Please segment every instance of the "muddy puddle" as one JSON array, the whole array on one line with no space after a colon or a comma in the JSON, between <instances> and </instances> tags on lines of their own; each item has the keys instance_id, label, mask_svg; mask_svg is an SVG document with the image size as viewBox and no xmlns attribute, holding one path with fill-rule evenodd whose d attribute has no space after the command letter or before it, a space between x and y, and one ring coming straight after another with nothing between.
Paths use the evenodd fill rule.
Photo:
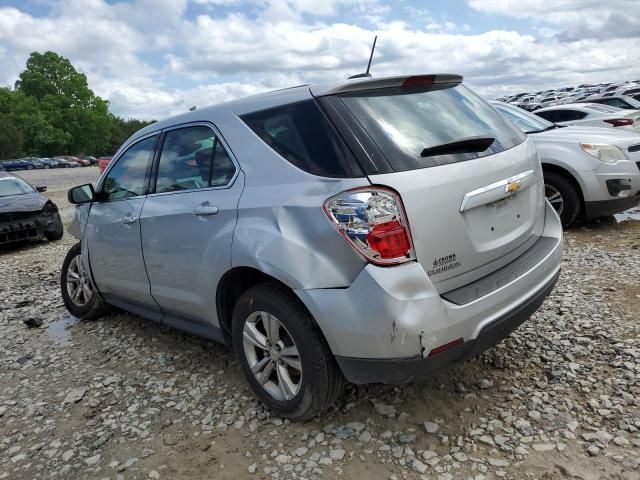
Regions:
<instances>
[{"instance_id":1,"label":"muddy puddle","mask_svg":"<svg viewBox=\"0 0 640 480\"><path fill-rule=\"evenodd\" d=\"M57 345L66 346L72 344L70 327L79 322L78 318L69 315L49 321L45 331L47 336L53 340Z\"/></svg>"}]
</instances>

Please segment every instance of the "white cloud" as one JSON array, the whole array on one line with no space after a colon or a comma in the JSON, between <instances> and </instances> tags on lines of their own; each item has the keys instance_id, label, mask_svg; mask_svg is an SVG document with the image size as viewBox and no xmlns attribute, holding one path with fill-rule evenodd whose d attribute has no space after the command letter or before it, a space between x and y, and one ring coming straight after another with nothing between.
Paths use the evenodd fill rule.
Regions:
<instances>
[{"instance_id":1,"label":"white cloud","mask_svg":"<svg viewBox=\"0 0 640 480\"><path fill-rule=\"evenodd\" d=\"M636 37L640 36L640 2L636 0L522 0L515 1L507 0L468 0L469 5L476 10L489 13L495 13L518 18L529 18L555 25L563 29L559 33L559 37L565 40L575 40L587 38L613 38Z\"/></svg>"},{"instance_id":2,"label":"white cloud","mask_svg":"<svg viewBox=\"0 0 640 480\"><path fill-rule=\"evenodd\" d=\"M261 91L298 84L340 79L364 70L374 35L379 36L372 72L376 75L416 72L451 72L464 74L467 82L487 95L582 82L640 78L640 32L612 31L603 36L596 21L588 23L584 17L599 12L600 21L613 18L618 8L633 19L640 1L622 10L623 0L611 0L606 5L590 0L522 0L517 3L504 0L468 0L472 7L485 13L533 19L535 23L529 34L505 29L477 33L469 26L455 24L450 18L433 17L428 10L410 11L395 4L393 9L379 0L190 0L199 4L199 17L187 18L188 0L135 0L111 4L104 0L63 0L45 17L32 16L16 8L0 7L0 84L13 85L30 52L52 50L64 56L88 76L90 87L111 102L112 111L127 116L158 118L184 111L193 104L198 107ZM388 20L397 17L403 11L408 22ZM356 24L336 19L366 18ZM586 31L577 28L581 21Z\"/></svg>"}]
</instances>

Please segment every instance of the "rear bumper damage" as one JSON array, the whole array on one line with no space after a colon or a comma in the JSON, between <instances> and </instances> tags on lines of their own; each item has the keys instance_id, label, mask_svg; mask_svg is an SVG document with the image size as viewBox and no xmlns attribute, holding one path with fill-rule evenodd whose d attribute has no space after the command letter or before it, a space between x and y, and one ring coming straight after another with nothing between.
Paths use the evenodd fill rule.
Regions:
<instances>
[{"instance_id":1,"label":"rear bumper damage","mask_svg":"<svg viewBox=\"0 0 640 480\"><path fill-rule=\"evenodd\" d=\"M453 362L478 353L496 343L527 319L539 306L552 289L559 274L562 252L562 230L558 217L547 201L545 226L539 241L517 259L495 272L453 292L440 293L434 287L420 264L413 262L390 268L368 265L348 288L296 290L297 294L309 309L323 332L347 379L355 383L369 383L378 382L401 383L421 378ZM442 346L452 342L456 344L447 350L434 354Z\"/></svg>"},{"instance_id":2,"label":"rear bumper damage","mask_svg":"<svg viewBox=\"0 0 640 480\"><path fill-rule=\"evenodd\" d=\"M536 312L553 288L559 276L559 271L549 283L524 303L483 327L477 338L471 339L426 358L421 357L405 359L376 359L341 357L335 357L346 378L353 384L377 383L400 384L424 379L453 364L475 356L492 347L505 338Z\"/></svg>"}]
</instances>

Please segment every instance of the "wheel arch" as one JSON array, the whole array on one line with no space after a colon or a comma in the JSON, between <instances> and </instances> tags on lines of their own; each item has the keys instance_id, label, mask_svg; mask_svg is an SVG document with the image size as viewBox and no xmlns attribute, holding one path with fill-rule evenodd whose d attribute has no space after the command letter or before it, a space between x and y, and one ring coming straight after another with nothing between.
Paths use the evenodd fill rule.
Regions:
<instances>
[{"instance_id":1,"label":"wheel arch","mask_svg":"<svg viewBox=\"0 0 640 480\"><path fill-rule=\"evenodd\" d=\"M576 188L578 194L580 198L580 202L581 212L584 213L585 201L583 187L576 176L572 172L565 168L558 165L544 162L542 164L543 174L546 172L553 172L560 175L564 177L572 183Z\"/></svg>"},{"instance_id":2,"label":"wheel arch","mask_svg":"<svg viewBox=\"0 0 640 480\"><path fill-rule=\"evenodd\" d=\"M236 266L229 270L221 277L216 290L216 305L218 321L226 343L231 345L231 325L234 307L240 295L252 287L263 282L272 282L280 285L291 293L307 311L314 322L322 334L315 319L305 304L299 298L291 287L284 281L260 270L256 268L248 266Z\"/></svg>"}]
</instances>

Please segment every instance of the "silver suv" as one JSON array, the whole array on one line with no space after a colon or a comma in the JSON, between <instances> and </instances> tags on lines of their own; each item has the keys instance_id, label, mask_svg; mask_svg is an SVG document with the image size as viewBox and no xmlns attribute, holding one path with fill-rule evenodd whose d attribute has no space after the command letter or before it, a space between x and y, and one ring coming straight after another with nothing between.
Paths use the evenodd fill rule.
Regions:
<instances>
[{"instance_id":1,"label":"silver suv","mask_svg":"<svg viewBox=\"0 0 640 480\"><path fill-rule=\"evenodd\" d=\"M119 150L95 187L86 184L69 190L69 200L78 206L71 232L81 241L69 251L60 274L63 299L71 314L84 319L102 315L109 304L155 321L232 345L249 384L266 405L280 415L295 420L308 419L329 407L339 397L344 381L402 383L422 378L436 370L489 348L533 314L551 290L559 274L562 251L562 230L556 211L545 201L541 166L532 141L465 86L457 75L420 75L356 80L286 89L187 113L152 125L135 134Z\"/></svg>"}]
</instances>

